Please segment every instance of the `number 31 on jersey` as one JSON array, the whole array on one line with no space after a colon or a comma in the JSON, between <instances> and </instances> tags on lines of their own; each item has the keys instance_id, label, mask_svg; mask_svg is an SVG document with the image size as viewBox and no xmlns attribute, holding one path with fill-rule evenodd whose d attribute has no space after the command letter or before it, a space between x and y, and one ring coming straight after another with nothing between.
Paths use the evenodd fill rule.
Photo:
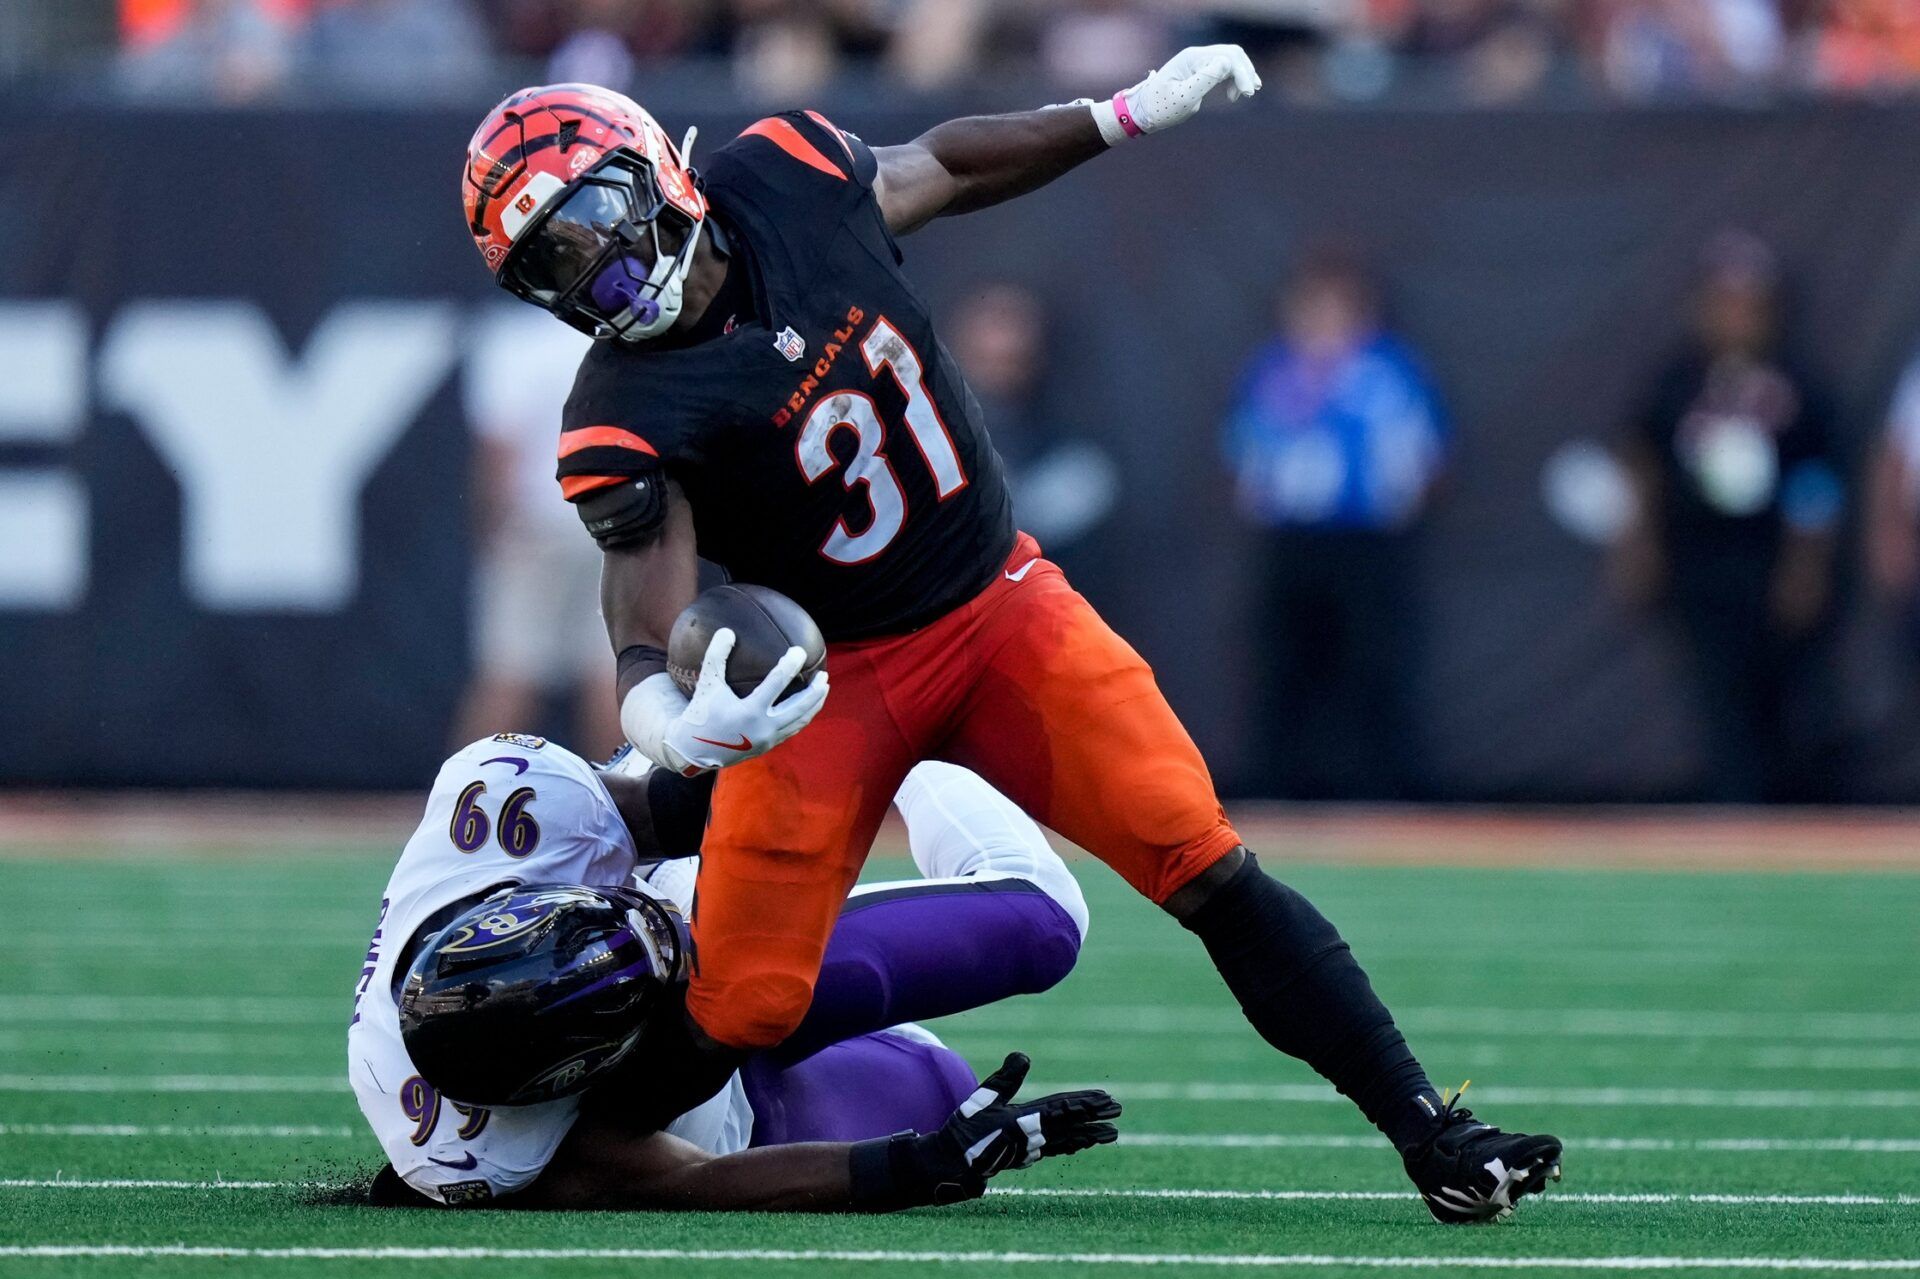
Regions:
<instances>
[{"instance_id":1,"label":"number 31 on jersey","mask_svg":"<svg viewBox=\"0 0 1920 1279\"><path fill-rule=\"evenodd\" d=\"M860 565L880 555L903 528L907 514L906 496L884 448L887 433L873 399L861 391L844 391L827 396L807 417L796 440L796 457L807 484L814 484L840 465L829 447L833 436L842 429L856 433L857 447L841 478L848 492L862 485L873 515L859 534L852 532L843 516L819 548L823 557L843 565ZM935 481L942 502L963 490L968 484L949 431L926 386L924 365L915 349L884 316L878 317L859 348L873 377L887 369L906 398L905 425Z\"/></svg>"}]
</instances>

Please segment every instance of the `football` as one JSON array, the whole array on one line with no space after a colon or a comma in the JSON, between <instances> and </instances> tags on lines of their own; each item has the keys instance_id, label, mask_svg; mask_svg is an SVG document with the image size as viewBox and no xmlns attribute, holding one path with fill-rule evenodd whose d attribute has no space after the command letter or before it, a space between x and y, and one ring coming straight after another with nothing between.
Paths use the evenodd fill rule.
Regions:
<instances>
[{"instance_id":1,"label":"football","mask_svg":"<svg viewBox=\"0 0 1920 1279\"><path fill-rule=\"evenodd\" d=\"M678 687L691 696L705 654L715 632L724 628L733 630L736 642L727 663L727 684L739 696L751 693L792 646L804 648L808 658L794 682L782 694L782 698L800 689L826 662L824 637L809 614L789 597L764 586L728 583L704 590L677 618L669 638L668 671Z\"/></svg>"}]
</instances>

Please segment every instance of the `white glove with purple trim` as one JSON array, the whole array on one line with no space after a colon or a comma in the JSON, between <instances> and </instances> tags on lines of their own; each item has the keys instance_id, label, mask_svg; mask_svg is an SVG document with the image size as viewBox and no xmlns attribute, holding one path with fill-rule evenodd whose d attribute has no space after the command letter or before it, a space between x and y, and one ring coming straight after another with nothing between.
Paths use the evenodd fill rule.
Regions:
<instances>
[{"instance_id":1,"label":"white glove with purple trim","mask_svg":"<svg viewBox=\"0 0 1920 1279\"><path fill-rule=\"evenodd\" d=\"M1210 91L1227 83L1227 99L1232 102L1257 93L1263 84L1246 52L1238 45L1211 45L1185 48L1138 84L1113 96L1112 100L1090 104L1102 136L1111 147L1140 134L1157 132L1186 121L1199 111Z\"/></svg>"}]
</instances>

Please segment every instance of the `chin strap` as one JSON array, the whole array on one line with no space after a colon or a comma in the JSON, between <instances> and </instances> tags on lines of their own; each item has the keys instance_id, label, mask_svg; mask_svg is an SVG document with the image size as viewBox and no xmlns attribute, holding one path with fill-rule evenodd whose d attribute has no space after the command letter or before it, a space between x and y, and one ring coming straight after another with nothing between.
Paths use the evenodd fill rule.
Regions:
<instances>
[{"instance_id":1,"label":"chin strap","mask_svg":"<svg viewBox=\"0 0 1920 1279\"><path fill-rule=\"evenodd\" d=\"M654 319L644 324L632 324L618 330L621 337L628 341L643 341L657 336L671 328L682 311L684 282L692 267L708 219L703 218L695 227L683 252L671 260L658 263L649 274L647 284L656 290L653 296L659 310Z\"/></svg>"},{"instance_id":2,"label":"chin strap","mask_svg":"<svg viewBox=\"0 0 1920 1279\"><path fill-rule=\"evenodd\" d=\"M645 341L666 332L677 320L683 307L683 286L695 259L701 238L710 219L703 217L696 223L685 250L670 263L656 263L646 282L657 290L653 296L658 308L657 317L645 324L635 324L619 329L620 336L627 341ZM685 170L698 134L698 127L688 127L679 148L679 165Z\"/></svg>"}]
</instances>

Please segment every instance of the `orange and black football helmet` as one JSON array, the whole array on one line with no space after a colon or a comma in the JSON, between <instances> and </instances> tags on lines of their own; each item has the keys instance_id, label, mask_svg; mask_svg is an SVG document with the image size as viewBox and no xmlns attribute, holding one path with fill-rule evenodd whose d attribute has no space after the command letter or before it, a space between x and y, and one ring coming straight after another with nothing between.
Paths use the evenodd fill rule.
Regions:
<instances>
[{"instance_id":1,"label":"orange and black football helmet","mask_svg":"<svg viewBox=\"0 0 1920 1279\"><path fill-rule=\"evenodd\" d=\"M691 131L677 149L651 115L628 97L596 85L564 84L519 90L491 110L468 144L463 183L463 206L476 244L499 285L590 335L640 341L667 331L679 317L685 280L706 220L707 204L685 159L695 134Z\"/></svg>"}]
</instances>

